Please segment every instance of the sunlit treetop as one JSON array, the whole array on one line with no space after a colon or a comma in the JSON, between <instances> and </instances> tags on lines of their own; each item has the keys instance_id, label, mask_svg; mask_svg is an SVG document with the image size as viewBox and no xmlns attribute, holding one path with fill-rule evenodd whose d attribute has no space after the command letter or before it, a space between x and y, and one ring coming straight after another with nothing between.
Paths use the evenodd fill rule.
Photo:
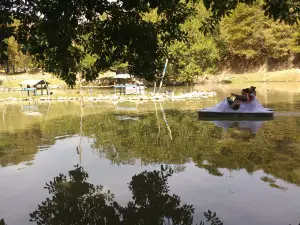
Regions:
<instances>
[{"instance_id":1,"label":"sunlit treetop","mask_svg":"<svg viewBox=\"0 0 300 225\"><path fill-rule=\"evenodd\" d=\"M239 3L244 3L249 5L258 2L262 2L262 7L264 11L265 16L272 18L276 21L284 22L290 25L297 23L298 24L300 20L300 0L202 0L207 10L210 10L212 14L206 21L200 29L204 32L208 32L213 30L216 25L220 22L220 20L226 16L229 16Z\"/></svg>"}]
</instances>

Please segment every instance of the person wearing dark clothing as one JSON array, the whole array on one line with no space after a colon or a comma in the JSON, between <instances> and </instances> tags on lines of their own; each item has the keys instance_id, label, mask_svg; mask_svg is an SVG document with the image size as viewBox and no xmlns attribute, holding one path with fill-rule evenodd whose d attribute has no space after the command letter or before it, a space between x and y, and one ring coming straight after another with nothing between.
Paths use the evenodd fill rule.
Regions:
<instances>
[{"instance_id":1,"label":"person wearing dark clothing","mask_svg":"<svg viewBox=\"0 0 300 225\"><path fill-rule=\"evenodd\" d=\"M231 93L231 95L233 98L232 100L231 97L228 97L227 100L232 109L239 109L241 101L242 102L247 102L251 101L250 93L250 89L248 88L244 89L242 89L241 94L242 95L236 95L238 94Z\"/></svg>"}]
</instances>

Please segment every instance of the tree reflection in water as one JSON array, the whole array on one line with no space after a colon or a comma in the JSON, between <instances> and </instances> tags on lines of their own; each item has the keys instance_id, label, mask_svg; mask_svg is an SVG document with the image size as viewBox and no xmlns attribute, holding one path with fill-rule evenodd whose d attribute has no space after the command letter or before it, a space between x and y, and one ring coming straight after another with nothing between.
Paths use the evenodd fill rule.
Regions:
<instances>
[{"instance_id":1,"label":"tree reflection in water","mask_svg":"<svg viewBox=\"0 0 300 225\"><path fill-rule=\"evenodd\" d=\"M82 225L86 224L125 225L190 225L194 224L193 218L194 210L192 205L181 204L181 200L179 196L174 194L169 194L168 178L174 173L171 168L161 166L161 170L145 171L134 176L129 184L129 189L132 193L132 197L133 201L128 202L126 206L122 207L119 203L114 200L114 195L109 191L105 192L102 186L92 184L87 182L88 174L81 166L75 165L74 169L69 171L68 176L60 174L47 184L44 188L48 190L51 197L47 197L37 208L37 210L30 214L30 221L40 225L50 225L54 224L61 225ZM214 225L223 225L219 218L209 210L203 214L207 220L206 222L200 221L199 225L203 225L207 224ZM0 225L6 225L2 218Z\"/></svg>"},{"instance_id":2,"label":"tree reflection in water","mask_svg":"<svg viewBox=\"0 0 300 225\"><path fill-rule=\"evenodd\" d=\"M76 165L74 170L69 171L69 177L61 174L48 183L46 183L46 188L52 196L44 201L39 205L37 210L30 214L30 221L40 224L107 224L118 225L147 224L151 225L158 224L182 224L186 225L193 224L193 217L194 209L192 205L181 205L180 197L176 195L169 195L168 179L173 173L172 169L162 167L160 171L146 171L134 176L129 185L129 189L132 193L133 201L127 203L125 207L120 206L114 199L113 193L103 191L103 186L94 185L87 182L88 175L81 166ZM214 214L209 213L205 215L210 222L214 221L216 225L222 224Z\"/></svg>"},{"instance_id":3,"label":"tree reflection in water","mask_svg":"<svg viewBox=\"0 0 300 225\"><path fill-rule=\"evenodd\" d=\"M46 198L37 208L37 210L30 214L30 221L39 225L48 224L91 224L120 225L160 225L164 224L173 225L189 225L193 224L193 217L194 209L192 205L181 204L181 200L179 196L169 194L168 178L173 174L172 168L162 166L160 171L146 171L134 176L129 184L129 189L132 193L132 197L133 201L128 202L126 206L122 207L119 203L114 200L114 195L109 191L105 192L102 186L95 185L87 182L88 174L81 166L76 165L74 170L69 171L69 175L60 174L47 184L44 188L48 190L51 197ZM216 214L209 211L205 216L209 224L220 225L224 224L217 218ZM4 221L0 222L1 225L5 224ZM201 225L206 223L200 222Z\"/></svg>"},{"instance_id":4,"label":"tree reflection in water","mask_svg":"<svg viewBox=\"0 0 300 225\"><path fill-rule=\"evenodd\" d=\"M292 117L265 122L260 126L262 121L235 122L215 121L216 126L211 122L196 121L197 119L194 112L172 110L167 113L168 124L172 130L172 141L170 138L168 129L163 129L162 120L152 113L139 113L140 120L119 120L117 116L124 115L108 113L83 116L82 133L79 125L82 118L74 116L61 117L50 122L45 127L38 123L16 132L0 134L0 166L16 165L22 162L32 161L35 155L41 150L41 146L45 146L44 150L55 144L57 140L67 138L80 133L84 137L93 141L90 147L102 158L109 160L113 164L121 165L134 164L136 159L140 159L142 165L155 164L169 164L184 165L192 160L199 168L205 168L211 175L222 176L221 168L225 168L231 171L238 171L244 169L250 174L258 171L262 171L274 180L279 180L300 186L300 117ZM268 182L271 187L278 187L272 182ZM137 116L129 113L125 116ZM78 147L78 153L82 152ZM8 118L14 121L13 117Z\"/></svg>"}]
</instances>

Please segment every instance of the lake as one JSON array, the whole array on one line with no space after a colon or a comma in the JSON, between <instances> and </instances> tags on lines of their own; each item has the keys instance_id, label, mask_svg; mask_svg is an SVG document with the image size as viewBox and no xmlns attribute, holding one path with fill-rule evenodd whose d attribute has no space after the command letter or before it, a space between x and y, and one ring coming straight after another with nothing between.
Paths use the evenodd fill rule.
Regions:
<instances>
[{"instance_id":1,"label":"lake","mask_svg":"<svg viewBox=\"0 0 300 225\"><path fill-rule=\"evenodd\" d=\"M46 224L198 224L202 221L208 224L207 219L232 225L251 224L277 225L300 224L300 85L296 84L269 83L271 84L257 84L258 98L265 107L273 108L277 111L272 121L198 121L196 109L214 105L227 96L229 92L238 92L245 84L184 87L169 88L183 91L212 90L218 93L214 98L195 100L157 103L152 102L102 103L84 102L82 108L79 102L0 103L0 216L7 225Z\"/></svg>"}]
</instances>

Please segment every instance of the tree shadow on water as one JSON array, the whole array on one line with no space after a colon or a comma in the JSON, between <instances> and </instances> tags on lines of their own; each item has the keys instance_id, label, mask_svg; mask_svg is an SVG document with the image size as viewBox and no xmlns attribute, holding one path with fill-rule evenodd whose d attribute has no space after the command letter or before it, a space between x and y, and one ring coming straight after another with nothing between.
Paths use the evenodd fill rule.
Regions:
<instances>
[{"instance_id":1,"label":"tree shadow on water","mask_svg":"<svg viewBox=\"0 0 300 225\"><path fill-rule=\"evenodd\" d=\"M179 196L174 194L169 194L168 178L173 175L173 169L161 166L161 170L145 171L134 176L129 184L129 189L132 193L132 201L128 202L124 207L114 200L114 195L108 191L104 191L103 186L91 184L87 182L88 174L81 166L76 165L74 169L69 171L69 175L60 174L47 184L44 188L48 190L51 196L42 201L34 212L30 214L30 221L39 225L48 225L52 224L63 225L90 225L95 224L104 225L190 225L194 224L193 218L194 210L192 205L181 204L181 200ZM214 225L223 225L219 218L209 210L203 214L208 221L198 223L198 225L203 225L207 224ZM0 225L5 225L4 220L0 220Z\"/></svg>"}]
</instances>

